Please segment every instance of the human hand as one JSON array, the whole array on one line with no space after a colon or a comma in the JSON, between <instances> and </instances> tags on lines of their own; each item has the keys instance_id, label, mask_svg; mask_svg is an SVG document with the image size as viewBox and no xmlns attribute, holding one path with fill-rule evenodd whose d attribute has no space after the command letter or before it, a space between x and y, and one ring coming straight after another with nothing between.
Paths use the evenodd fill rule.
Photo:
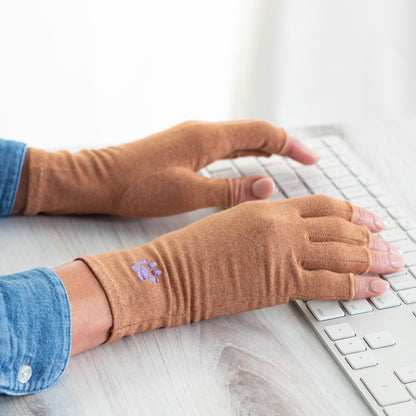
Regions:
<instances>
[{"instance_id":1,"label":"human hand","mask_svg":"<svg viewBox=\"0 0 416 416\"><path fill-rule=\"evenodd\" d=\"M248 200L268 198L275 190L272 179L261 175L232 179L205 178L197 174L200 169L218 159L252 155L261 156L281 154L307 164L316 162L317 156L294 138L289 138L284 130L263 121L250 120L213 123L193 121L183 123L138 141L100 150L84 150L75 154L67 152L47 152L31 148L29 153L28 196L24 213L31 215L38 213L63 214L73 213L82 214L97 213L130 216L156 216L171 215L204 207L217 206L229 207Z\"/></svg>"},{"instance_id":2,"label":"human hand","mask_svg":"<svg viewBox=\"0 0 416 416\"><path fill-rule=\"evenodd\" d=\"M275 305L296 299L347 300L380 295L389 284L378 277L357 276L366 273L394 273L404 264L398 248L371 233L380 231L385 225L380 218L345 201L340 201L327 196L318 195L281 201L261 201L249 202L205 218L177 231L165 235L140 247L81 258L95 274L109 299L114 325L109 341L128 335L162 326L173 326Z\"/></svg>"}]
</instances>

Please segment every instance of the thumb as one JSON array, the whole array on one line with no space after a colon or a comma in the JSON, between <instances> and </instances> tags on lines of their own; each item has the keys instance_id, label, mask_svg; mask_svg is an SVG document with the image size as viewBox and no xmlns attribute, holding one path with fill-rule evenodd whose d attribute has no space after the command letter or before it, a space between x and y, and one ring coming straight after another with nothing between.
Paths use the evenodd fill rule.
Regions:
<instances>
[{"instance_id":1,"label":"thumb","mask_svg":"<svg viewBox=\"0 0 416 416\"><path fill-rule=\"evenodd\" d=\"M172 168L171 170L177 172L176 187L182 182L182 192L177 193L181 195L181 201L186 202L187 208L183 211L206 207L230 207L246 201L259 200L265 199L271 197L274 193L276 189L274 182L270 177L263 175L256 175L241 177L233 179L206 178L198 174L184 168Z\"/></svg>"},{"instance_id":2,"label":"thumb","mask_svg":"<svg viewBox=\"0 0 416 416\"><path fill-rule=\"evenodd\" d=\"M233 179L233 188L234 196L233 200L235 205L247 201L256 200L260 200L265 199L271 197L274 193L276 189L274 182L271 178L263 175L255 175L253 176L247 176Z\"/></svg>"}]
</instances>

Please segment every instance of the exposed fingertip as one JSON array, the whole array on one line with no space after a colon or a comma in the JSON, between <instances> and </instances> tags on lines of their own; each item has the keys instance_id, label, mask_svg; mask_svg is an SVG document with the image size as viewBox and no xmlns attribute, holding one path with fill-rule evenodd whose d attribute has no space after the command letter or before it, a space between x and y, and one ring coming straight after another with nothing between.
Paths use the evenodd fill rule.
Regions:
<instances>
[{"instance_id":1,"label":"exposed fingertip","mask_svg":"<svg viewBox=\"0 0 416 416\"><path fill-rule=\"evenodd\" d=\"M390 265L393 269L400 269L404 266L405 262L404 258L401 254L397 254L393 252L393 253L388 256L388 260Z\"/></svg>"},{"instance_id":2,"label":"exposed fingertip","mask_svg":"<svg viewBox=\"0 0 416 416\"><path fill-rule=\"evenodd\" d=\"M272 196L275 191L276 188L274 183L272 179L270 178L265 177L260 179L256 181L252 184L252 190L253 194L255 197L263 199Z\"/></svg>"},{"instance_id":3,"label":"exposed fingertip","mask_svg":"<svg viewBox=\"0 0 416 416\"><path fill-rule=\"evenodd\" d=\"M315 164L320 158L320 155L316 152L310 149L308 150L311 157L314 161Z\"/></svg>"},{"instance_id":4,"label":"exposed fingertip","mask_svg":"<svg viewBox=\"0 0 416 416\"><path fill-rule=\"evenodd\" d=\"M403 255L403 252L401 248L393 244L389 243L388 244L388 249L390 253L396 254Z\"/></svg>"},{"instance_id":5,"label":"exposed fingertip","mask_svg":"<svg viewBox=\"0 0 416 416\"><path fill-rule=\"evenodd\" d=\"M360 276L354 276L355 284L355 294L354 299L361 299L365 298L378 296L385 292L390 286L388 282L378 277Z\"/></svg>"},{"instance_id":6,"label":"exposed fingertip","mask_svg":"<svg viewBox=\"0 0 416 416\"><path fill-rule=\"evenodd\" d=\"M375 214L371 214L373 215L373 219L374 225L380 231L386 228L387 228L388 224L387 220Z\"/></svg>"},{"instance_id":7,"label":"exposed fingertip","mask_svg":"<svg viewBox=\"0 0 416 416\"><path fill-rule=\"evenodd\" d=\"M285 156L289 157L294 160L300 163L308 165L316 163L320 157L316 152L310 149L304 144L298 140L292 137L289 137L289 141L287 146L283 154Z\"/></svg>"},{"instance_id":8,"label":"exposed fingertip","mask_svg":"<svg viewBox=\"0 0 416 416\"><path fill-rule=\"evenodd\" d=\"M369 211L358 206L354 206L353 215L353 222L358 225L366 226L371 232L379 232L383 230L388 226L388 222L383 218Z\"/></svg>"},{"instance_id":9,"label":"exposed fingertip","mask_svg":"<svg viewBox=\"0 0 416 416\"><path fill-rule=\"evenodd\" d=\"M373 294L373 296L377 296L380 295L386 291L389 287L390 286L388 282L379 278L377 278L369 281L369 289Z\"/></svg>"}]
</instances>

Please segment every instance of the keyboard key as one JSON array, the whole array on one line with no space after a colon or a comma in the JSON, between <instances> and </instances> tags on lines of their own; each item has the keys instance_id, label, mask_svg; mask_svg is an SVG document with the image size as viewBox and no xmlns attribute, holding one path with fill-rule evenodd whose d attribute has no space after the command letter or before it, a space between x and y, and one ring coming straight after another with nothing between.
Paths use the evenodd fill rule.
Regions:
<instances>
[{"instance_id":1,"label":"keyboard key","mask_svg":"<svg viewBox=\"0 0 416 416\"><path fill-rule=\"evenodd\" d=\"M416 252L407 252L409 253L404 253L405 263L407 267L415 266L416 264Z\"/></svg>"},{"instance_id":2,"label":"keyboard key","mask_svg":"<svg viewBox=\"0 0 416 416\"><path fill-rule=\"evenodd\" d=\"M333 153L340 157L343 156L349 156L353 157L353 154L349 148L345 143L342 142L336 145L332 145L330 146Z\"/></svg>"},{"instance_id":3,"label":"keyboard key","mask_svg":"<svg viewBox=\"0 0 416 416\"><path fill-rule=\"evenodd\" d=\"M401 241L397 244L403 252L404 253L413 252L411 251L416 251L416 243L409 239L403 241Z\"/></svg>"},{"instance_id":4,"label":"keyboard key","mask_svg":"<svg viewBox=\"0 0 416 416\"><path fill-rule=\"evenodd\" d=\"M416 222L408 218L405 217L398 220L398 223L403 230L407 231L411 230L416 229Z\"/></svg>"},{"instance_id":5,"label":"keyboard key","mask_svg":"<svg viewBox=\"0 0 416 416\"><path fill-rule=\"evenodd\" d=\"M264 166L272 165L276 165L281 164L286 165L285 159L283 157L276 155L272 155L269 157L258 157L256 158L259 163Z\"/></svg>"},{"instance_id":6,"label":"keyboard key","mask_svg":"<svg viewBox=\"0 0 416 416\"><path fill-rule=\"evenodd\" d=\"M218 160L207 166L208 171L211 172L219 171L220 170L233 169L233 165L230 159L220 159L222 160Z\"/></svg>"},{"instance_id":7,"label":"keyboard key","mask_svg":"<svg viewBox=\"0 0 416 416\"><path fill-rule=\"evenodd\" d=\"M392 207L388 208L388 213L395 219L400 219L406 217L407 215L401 208L396 206L397 207Z\"/></svg>"},{"instance_id":8,"label":"keyboard key","mask_svg":"<svg viewBox=\"0 0 416 416\"><path fill-rule=\"evenodd\" d=\"M385 195L378 197L377 200L380 204L381 205L385 208L395 207L396 205L396 204L393 200L393 199L386 195Z\"/></svg>"},{"instance_id":9,"label":"keyboard key","mask_svg":"<svg viewBox=\"0 0 416 416\"><path fill-rule=\"evenodd\" d=\"M358 175L358 178L361 183L367 187L368 186L375 185L377 182L375 178L372 175L368 174L361 174L363 175Z\"/></svg>"},{"instance_id":10,"label":"keyboard key","mask_svg":"<svg viewBox=\"0 0 416 416\"><path fill-rule=\"evenodd\" d=\"M346 355L354 353L362 352L366 350L366 346L365 345L360 338L356 337L352 337L354 338L349 338L340 340L335 342L335 345L340 352L341 354Z\"/></svg>"},{"instance_id":11,"label":"keyboard key","mask_svg":"<svg viewBox=\"0 0 416 416\"><path fill-rule=\"evenodd\" d=\"M363 165L363 163L359 161L359 164L350 166L349 168L353 173L353 174L359 178L360 176L369 175L370 173L369 169Z\"/></svg>"},{"instance_id":12,"label":"keyboard key","mask_svg":"<svg viewBox=\"0 0 416 416\"><path fill-rule=\"evenodd\" d=\"M230 179L236 178L240 176L236 171L234 168L229 168L231 169L218 170L211 172L212 177L223 179L232 178Z\"/></svg>"},{"instance_id":13,"label":"keyboard key","mask_svg":"<svg viewBox=\"0 0 416 416\"><path fill-rule=\"evenodd\" d=\"M379 204L378 206L371 209L372 213L376 214L388 221L388 228L398 228L397 224L395 222L388 214Z\"/></svg>"},{"instance_id":14,"label":"keyboard key","mask_svg":"<svg viewBox=\"0 0 416 416\"><path fill-rule=\"evenodd\" d=\"M416 279L412 277L409 273L404 273L404 274L392 277L388 279L389 284L390 284L393 289L393 290L398 291L407 289L416 288Z\"/></svg>"},{"instance_id":15,"label":"keyboard key","mask_svg":"<svg viewBox=\"0 0 416 416\"><path fill-rule=\"evenodd\" d=\"M376 366L378 363L373 354L368 351L363 351L365 352L361 352L353 354L347 356L346 359L350 366L355 370L369 367Z\"/></svg>"},{"instance_id":16,"label":"keyboard key","mask_svg":"<svg viewBox=\"0 0 416 416\"><path fill-rule=\"evenodd\" d=\"M361 197L368 196L368 193L365 188L360 185L358 186L356 186L348 188L342 189L342 193L347 199Z\"/></svg>"},{"instance_id":17,"label":"keyboard key","mask_svg":"<svg viewBox=\"0 0 416 416\"><path fill-rule=\"evenodd\" d=\"M413 289L404 290L398 293L403 302L407 304L411 304L416 303L416 289L413 288Z\"/></svg>"},{"instance_id":18,"label":"keyboard key","mask_svg":"<svg viewBox=\"0 0 416 416\"><path fill-rule=\"evenodd\" d=\"M279 182L284 192L287 196L289 198L306 195L310 193L307 189L301 182L288 184L282 184Z\"/></svg>"},{"instance_id":19,"label":"keyboard key","mask_svg":"<svg viewBox=\"0 0 416 416\"><path fill-rule=\"evenodd\" d=\"M370 298L372 302L377 309L385 309L402 305L397 297L391 290L388 290L379 296Z\"/></svg>"},{"instance_id":20,"label":"keyboard key","mask_svg":"<svg viewBox=\"0 0 416 416\"><path fill-rule=\"evenodd\" d=\"M387 374L381 373L375 373L361 378L361 380L374 398L380 406L386 406L406 402L410 400L410 396L406 390L398 381L394 376L386 373Z\"/></svg>"},{"instance_id":21,"label":"keyboard key","mask_svg":"<svg viewBox=\"0 0 416 416\"><path fill-rule=\"evenodd\" d=\"M312 191L316 194L322 194L334 197L334 198L343 199L345 199L344 198L340 191L333 186L334 185L330 185L328 186L319 188Z\"/></svg>"},{"instance_id":22,"label":"keyboard key","mask_svg":"<svg viewBox=\"0 0 416 416\"><path fill-rule=\"evenodd\" d=\"M315 191L315 189L320 188L331 186L331 183L325 175L321 174L320 176L304 177L302 175L302 179L311 190Z\"/></svg>"},{"instance_id":23,"label":"keyboard key","mask_svg":"<svg viewBox=\"0 0 416 416\"><path fill-rule=\"evenodd\" d=\"M371 312L373 311L373 309L369 302L365 299L355 299L357 300L347 301L343 301L341 302L343 306L350 315L354 315Z\"/></svg>"},{"instance_id":24,"label":"keyboard key","mask_svg":"<svg viewBox=\"0 0 416 416\"><path fill-rule=\"evenodd\" d=\"M408 235L412 240L416 242L416 230L410 230L408 233Z\"/></svg>"},{"instance_id":25,"label":"keyboard key","mask_svg":"<svg viewBox=\"0 0 416 416\"><path fill-rule=\"evenodd\" d=\"M341 178L343 177L350 176L350 174L348 170L345 167L341 166L334 166L336 167L329 168L325 170L325 174L331 179L333 180L337 178Z\"/></svg>"},{"instance_id":26,"label":"keyboard key","mask_svg":"<svg viewBox=\"0 0 416 416\"><path fill-rule=\"evenodd\" d=\"M266 168L267 172L272 176L276 176L277 177L281 175L290 174L294 174L293 170L285 163L286 164L279 164L267 165Z\"/></svg>"},{"instance_id":27,"label":"keyboard key","mask_svg":"<svg viewBox=\"0 0 416 416\"><path fill-rule=\"evenodd\" d=\"M356 157L352 154L343 154L345 155L341 155L340 158L344 165L345 165L350 169L353 167L361 165L360 164L360 162L357 157Z\"/></svg>"},{"instance_id":28,"label":"keyboard key","mask_svg":"<svg viewBox=\"0 0 416 416\"><path fill-rule=\"evenodd\" d=\"M373 211L370 209L374 207L378 207L377 201L373 198L373 197L367 196L363 197L359 197L351 198L350 201L356 206Z\"/></svg>"},{"instance_id":29,"label":"keyboard key","mask_svg":"<svg viewBox=\"0 0 416 416\"><path fill-rule=\"evenodd\" d=\"M309 309L318 321L322 321L339 318L345 316L344 312L336 301L318 301L312 300L314 301L307 301L306 304Z\"/></svg>"},{"instance_id":30,"label":"keyboard key","mask_svg":"<svg viewBox=\"0 0 416 416\"><path fill-rule=\"evenodd\" d=\"M288 173L278 174L272 174L273 178L278 184L282 186L299 183L299 179L295 173L291 172L286 172Z\"/></svg>"},{"instance_id":31,"label":"keyboard key","mask_svg":"<svg viewBox=\"0 0 416 416\"><path fill-rule=\"evenodd\" d=\"M406 386L406 387L408 391L409 391L413 398L416 398L416 383L411 383Z\"/></svg>"},{"instance_id":32,"label":"keyboard key","mask_svg":"<svg viewBox=\"0 0 416 416\"><path fill-rule=\"evenodd\" d=\"M318 153L320 157L319 161L321 161L327 159L331 159L338 160L334 155L329 148L325 147L327 148L322 148L318 150Z\"/></svg>"},{"instance_id":33,"label":"keyboard key","mask_svg":"<svg viewBox=\"0 0 416 416\"><path fill-rule=\"evenodd\" d=\"M304 165L299 162L292 159L287 159L287 162L290 167L296 170L297 169L303 167Z\"/></svg>"},{"instance_id":34,"label":"keyboard key","mask_svg":"<svg viewBox=\"0 0 416 416\"><path fill-rule=\"evenodd\" d=\"M272 200L285 200L286 198L284 194L278 189L275 189L275 191L273 195L269 198L267 199Z\"/></svg>"},{"instance_id":35,"label":"keyboard key","mask_svg":"<svg viewBox=\"0 0 416 416\"><path fill-rule=\"evenodd\" d=\"M321 149L325 149L326 147L321 137L316 137L318 138L311 138L303 140L302 141L303 144L309 148L315 150Z\"/></svg>"},{"instance_id":36,"label":"keyboard key","mask_svg":"<svg viewBox=\"0 0 416 416\"><path fill-rule=\"evenodd\" d=\"M321 138L322 142L331 147L340 144L344 144L344 142L339 136L335 135L327 135L322 137Z\"/></svg>"},{"instance_id":37,"label":"keyboard key","mask_svg":"<svg viewBox=\"0 0 416 416\"><path fill-rule=\"evenodd\" d=\"M395 345L397 343L396 342L390 334L386 331L379 331L381 332L370 333L364 336L364 339L367 343L372 349L376 349Z\"/></svg>"},{"instance_id":38,"label":"keyboard key","mask_svg":"<svg viewBox=\"0 0 416 416\"><path fill-rule=\"evenodd\" d=\"M385 195L387 195L387 194L384 188L383 188L379 185L371 185L367 187L367 188L371 194L372 195L377 198L378 197Z\"/></svg>"},{"instance_id":39,"label":"keyboard key","mask_svg":"<svg viewBox=\"0 0 416 416\"><path fill-rule=\"evenodd\" d=\"M385 414L388 416L416 416L416 406L415 404L411 402L406 402L408 403L397 404L399 405L390 406L384 409Z\"/></svg>"},{"instance_id":40,"label":"keyboard key","mask_svg":"<svg viewBox=\"0 0 416 416\"><path fill-rule=\"evenodd\" d=\"M387 222L387 227L383 230L387 230L398 229L399 227L396 222L396 221L391 218L390 215L386 214L388 213L384 211L383 213L382 211L383 217Z\"/></svg>"},{"instance_id":41,"label":"keyboard key","mask_svg":"<svg viewBox=\"0 0 416 416\"><path fill-rule=\"evenodd\" d=\"M302 167L298 168L295 172L303 179L315 177L325 177L325 176L320 168L316 165L308 166L302 165Z\"/></svg>"},{"instance_id":42,"label":"keyboard key","mask_svg":"<svg viewBox=\"0 0 416 416\"><path fill-rule=\"evenodd\" d=\"M386 240L386 241L393 242L403 241L407 239L407 235L402 230L398 229L392 229L390 230L385 230L380 232L379 234L382 238Z\"/></svg>"},{"instance_id":43,"label":"keyboard key","mask_svg":"<svg viewBox=\"0 0 416 416\"><path fill-rule=\"evenodd\" d=\"M202 168L198 173L202 176L206 177L207 178L211 178L211 174L209 172L206 168Z\"/></svg>"},{"instance_id":44,"label":"keyboard key","mask_svg":"<svg viewBox=\"0 0 416 416\"><path fill-rule=\"evenodd\" d=\"M335 185L337 187L342 190L346 188L361 186L357 180L353 177L349 176L348 177L338 178L334 179L333 182Z\"/></svg>"},{"instance_id":45,"label":"keyboard key","mask_svg":"<svg viewBox=\"0 0 416 416\"><path fill-rule=\"evenodd\" d=\"M416 382L416 365L410 365L408 366L402 367L395 370L395 373L398 377L402 383L407 383Z\"/></svg>"},{"instance_id":46,"label":"keyboard key","mask_svg":"<svg viewBox=\"0 0 416 416\"><path fill-rule=\"evenodd\" d=\"M250 175L265 175L266 173L264 169L259 163L256 159L248 157L243 157L235 159L234 158L233 162L237 167L243 176Z\"/></svg>"},{"instance_id":47,"label":"keyboard key","mask_svg":"<svg viewBox=\"0 0 416 416\"><path fill-rule=\"evenodd\" d=\"M394 273L388 274L382 274L382 277L386 279L391 280L389 279L396 276L400 276L406 274L406 272L402 270L399 271Z\"/></svg>"},{"instance_id":48,"label":"keyboard key","mask_svg":"<svg viewBox=\"0 0 416 416\"><path fill-rule=\"evenodd\" d=\"M334 168L338 166L339 166L340 162L338 161L340 160L335 157L324 157L317 162L317 164L321 169L326 170L329 168Z\"/></svg>"},{"instance_id":49,"label":"keyboard key","mask_svg":"<svg viewBox=\"0 0 416 416\"><path fill-rule=\"evenodd\" d=\"M350 325L343 323L345 324L342 324L332 325L325 328L325 331L330 338L331 340L336 341L342 339L353 337L355 336L355 331L352 329Z\"/></svg>"},{"instance_id":50,"label":"keyboard key","mask_svg":"<svg viewBox=\"0 0 416 416\"><path fill-rule=\"evenodd\" d=\"M320 149L319 152L320 158L317 164L319 167L320 162L324 162L331 161L335 162L336 160L336 165L333 162L332 166L331 164L327 167L331 167L338 165L340 165L341 162L340 161L334 154L330 149L331 148L326 147L325 149Z\"/></svg>"}]
</instances>

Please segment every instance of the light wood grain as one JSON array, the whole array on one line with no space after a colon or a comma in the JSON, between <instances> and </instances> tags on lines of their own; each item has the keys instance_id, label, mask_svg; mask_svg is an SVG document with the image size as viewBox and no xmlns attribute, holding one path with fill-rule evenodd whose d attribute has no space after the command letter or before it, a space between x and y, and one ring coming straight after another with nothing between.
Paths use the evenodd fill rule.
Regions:
<instances>
[{"instance_id":1,"label":"light wood grain","mask_svg":"<svg viewBox=\"0 0 416 416\"><path fill-rule=\"evenodd\" d=\"M99 347L71 359L66 372L56 385L47 391L24 397L0 396L0 415L7 415L221 415L352 415L363 416L371 413L293 304L289 304L174 328L157 330L121 340L115 343ZM170 218L154 219L128 219L101 216L79 217L13 217L0 220L1 275L39 266L53 266L70 261L76 256L87 253L95 253L138 245L180 227L217 210L209 209ZM357 152L382 183L408 212L416 214L416 183L415 178L416 140L416 119L397 122L372 123L367 125L334 126L292 130L291 134L301 137L312 137L326 133L339 133Z\"/></svg>"}]
</instances>

